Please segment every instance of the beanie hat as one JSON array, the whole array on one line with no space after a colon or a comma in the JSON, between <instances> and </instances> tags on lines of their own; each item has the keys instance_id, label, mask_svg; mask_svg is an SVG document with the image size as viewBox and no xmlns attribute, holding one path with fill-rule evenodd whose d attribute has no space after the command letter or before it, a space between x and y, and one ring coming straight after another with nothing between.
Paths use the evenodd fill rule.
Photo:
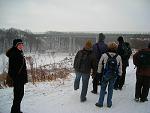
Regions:
<instances>
[{"instance_id":1,"label":"beanie hat","mask_svg":"<svg viewBox=\"0 0 150 113\"><path fill-rule=\"evenodd\" d=\"M17 47L18 44L23 44L23 43L21 39L14 39L13 42L13 47Z\"/></svg>"},{"instance_id":2,"label":"beanie hat","mask_svg":"<svg viewBox=\"0 0 150 113\"><path fill-rule=\"evenodd\" d=\"M84 47L87 49L88 49L92 48L92 44L91 40L87 40Z\"/></svg>"},{"instance_id":3,"label":"beanie hat","mask_svg":"<svg viewBox=\"0 0 150 113\"><path fill-rule=\"evenodd\" d=\"M123 37L121 36L119 36L117 40L119 42L123 42Z\"/></svg>"},{"instance_id":4,"label":"beanie hat","mask_svg":"<svg viewBox=\"0 0 150 113\"><path fill-rule=\"evenodd\" d=\"M108 49L111 51L116 51L118 46L115 42L110 42L108 45Z\"/></svg>"},{"instance_id":5,"label":"beanie hat","mask_svg":"<svg viewBox=\"0 0 150 113\"><path fill-rule=\"evenodd\" d=\"M99 41L104 41L105 37L106 36L102 33L100 33L99 36Z\"/></svg>"}]
</instances>

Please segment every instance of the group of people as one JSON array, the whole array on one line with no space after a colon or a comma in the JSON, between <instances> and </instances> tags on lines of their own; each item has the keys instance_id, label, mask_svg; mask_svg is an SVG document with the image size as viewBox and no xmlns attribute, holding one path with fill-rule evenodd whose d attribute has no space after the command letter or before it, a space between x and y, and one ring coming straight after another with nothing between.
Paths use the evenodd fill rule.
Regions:
<instances>
[{"instance_id":1,"label":"group of people","mask_svg":"<svg viewBox=\"0 0 150 113\"><path fill-rule=\"evenodd\" d=\"M74 90L75 90L79 89L80 81L81 77L82 79L82 88L81 92L80 99L81 102L85 102L87 100L86 96L87 94L88 86L90 75L92 76L93 80L93 90L91 91L93 94L97 94L98 86L99 85L101 86L100 91L100 93L98 101L95 105L98 107L103 107L104 98L107 92L107 107L111 108L112 104L113 89L116 90L122 90L123 86L125 83L126 69L129 65L129 60L130 56L132 53L132 51L128 42L124 42L124 40L122 36L118 37L117 41L118 41L119 44L114 43L116 42L111 42L107 44L104 41L106 36L102 33L100 33L98 38L99 38L98 42L92 46L92 42L89 40L87 40L83 48L84 49L79 50L76 55L74 61L74 66L76 77L75 76L74 86ZM137 64L134 62L138 62L138 58L136 58L136 57L139 52L138 52L134 55L133 60L135 65L137 66L136 78L135 101L139 101L143 102L148 101L147 97L149 92L150 80L150 62L147 63L147 67L141 67L140 65L136 65ZM150 45L149 43L148 49L140 50L143 51L148 51L146 56L150 55ZM106 91L107 85L108 87L108 91Z\"/></svg>"},{"instance_id":2,"label":"group of people","mask_svg":"<svg viewBox=\"0 0 150 113\"><path fill-rule=\"evenodd\" d=\"M126 69L129 64L128 59L129 61L130 56L132 53L129 43L125 42L124 41L122 36L118 37L118 42L119 42L118 46L115 42L111 42L107 45L104 41L106 36L102 33L100 33L99 36L99 40L96 44L92 45L92 42L89 40L86 42L83 49L78 51L75 57L74 61L74 65L76 77L74 83L74 90L75 90L79 89L80 81L81 77L82 79L82 89L80 98L81 102L82 102L86 101L86 97L87 93L89 80L90 76L91 75L93 79L93 88L92 93L97 94L98 86L99 85L101 85L100 96L98 101L95 105L99 107L103 107L103 103L105 95L107 92L107 107L111 107L112 105L112 101L113 89L118 90L122 90L122 88L125 82ZM23 41L20 39L14 39L13 41L13 45L6 53L6 55L9 59L9 64L8 75L12 78L14 90L14 95L13 104L11 108L11 113L23 113L20 107L22 99L24 95L24 85L28 82L27 75L26 62L23 53L23 47L24 49ZM139 101L143 102L148 101L147 97L149 92L150 84L150 58L149 60L150 54L150 44L149 42L148 48L138 51L133 57L133 63L137 66L136 77L135 100L135 101ZM106 88L108 84L108 91L106 92ZM143 59L145 60L140 60Z\"/></svg>"}]
</instances>

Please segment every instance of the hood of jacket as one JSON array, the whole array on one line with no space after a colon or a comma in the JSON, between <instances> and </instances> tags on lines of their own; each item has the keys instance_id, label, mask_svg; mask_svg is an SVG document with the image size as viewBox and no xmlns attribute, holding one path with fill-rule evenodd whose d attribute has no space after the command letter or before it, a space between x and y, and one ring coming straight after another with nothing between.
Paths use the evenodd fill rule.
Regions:
<instances>
[{"instance_id":1,"label":"hood of jacket","mask_svg":"<svg viewBox=\"0 0 150 113\"><path fill-rule=\"evenodd\" d=\"M15 47L11 47L13 48L8 49L6 53L6 56L9 57L12 55L15 49Z\"/></svg>"},{"instance_id":2,"label":"hood of jacket","mask_svg":"<svg viewBox=\"0 0 150 113\"><path fill-rule=\"evenodd\" d=\"M8 50L6 53L6 55L8 58L12 56L17 55L17 53L18 53L22 52L21 53L23 52L19 50L15 47L13 47L9 49Z\"/></svg>"}]
</instances>

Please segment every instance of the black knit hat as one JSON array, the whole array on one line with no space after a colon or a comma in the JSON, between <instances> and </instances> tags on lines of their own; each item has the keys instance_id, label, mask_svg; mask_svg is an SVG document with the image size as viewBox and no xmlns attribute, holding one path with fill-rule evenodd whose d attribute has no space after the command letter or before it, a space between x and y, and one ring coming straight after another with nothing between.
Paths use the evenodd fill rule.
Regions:
<instances>
[{"instance_id":1,"label":"black knit hat","mask_svg":"<svg viewBox=\"0 0 150 113\"><path fill-rule=\"evenodd\" d=\"M14 39L13 42L13 47L17 47L18 44L23 44L23 43L21 39Z\"/></svg>"},{"instance_id":2,"label":"black knit hat","mask_svg":"<svg viewBox=\"0 0 150 113\"><path fill-rule=\"evenodd\" d=\"M119 42L123 42L124 41L122 36L119 36L117 40Z\"/></svg>"},{"instance_id":3,"label":"black knit hat","mask_svg":"<svg viewBox=\"0 0 150 113\"><path fill-rule=\"evenodd\" d=\"M104 41L105 37L106 36L102 33L100 33L98 34L99 38L99 41Z\"/></svg>"}]
</instances>

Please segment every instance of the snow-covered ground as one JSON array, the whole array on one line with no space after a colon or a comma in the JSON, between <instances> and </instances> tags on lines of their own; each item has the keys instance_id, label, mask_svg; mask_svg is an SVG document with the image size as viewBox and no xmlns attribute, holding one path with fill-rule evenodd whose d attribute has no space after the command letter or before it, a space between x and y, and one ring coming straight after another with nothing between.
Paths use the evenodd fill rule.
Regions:
<instances>
[{"instance_id":1,"label":"snow-covered ground","mask_svg":"<svg viewBox=\"0 0 150 113\"><path fill-rule=\"evenodd\" d=\"M80 97L81 87L79 90L75 91L73 90L73 86L75 75L73 72L69 78L65 80L64 85L61 80L50 82L36 83L36 85L32 85L31 83L27 83L25 86L25 93L24 97L22 101L22 111L25 113L150 113L150 94L148 97L149 101L142 103L138 102L138 103L133 100L134 99L135 85L135 71L134 66L132 63L132 59L130 59L130 66L129 68L128 66L125 86L124 86L122 91L118 90L114 90L113 99L113 104L112 108L107 108L106 105L106 100L105 100L103 108L99 108L95 106L95 104L99 98L99 94L96 95L91 93L92 87L92 79L90 79L88 92L87 97L87 101L82 103L80 101ZM0 89L0 113L10 113L10 109L12 104L13 96L13 89L11 88L6 88L4 89Z\"/></svg>"}]
</instances>

